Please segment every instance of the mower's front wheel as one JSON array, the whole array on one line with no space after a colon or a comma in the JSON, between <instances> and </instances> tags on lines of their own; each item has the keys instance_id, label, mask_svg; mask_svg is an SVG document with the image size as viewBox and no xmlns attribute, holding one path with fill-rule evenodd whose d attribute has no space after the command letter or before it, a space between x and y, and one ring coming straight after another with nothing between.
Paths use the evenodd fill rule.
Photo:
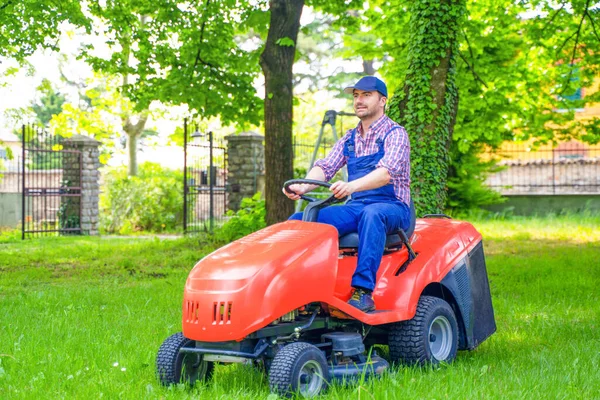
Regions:
<instances>
[{"instance_id":1,"label":"mower's front wheel","mask_svg":"<svg viewBox=\"0 0 600 400\"><path fill-rule=\"evenodd\" d=\"M168 337L159 348L156 363L157 374L161 384L166 386L181 383L186 383L192 385L197 381L207 380L211 377L214 367L214 362L204 361L202 354L184 353L180 353L180 349L184 347L192 347L195 342L185 337L179 332Z\"/></svg>"},{"instance_id":2,"label":"mower's front wheel","mask_svg":"<svg viewBox=\"0 0 600 400\"><path fill-rule=\"evenodd\" d=\"M423 365L428 363L435 364L442 362L451 363L456 356L458 344L458 327L456 317L450 305L442 299L430 296L422 296L419 300L416 313L413 319L393 324L388 335L388 341L391 361L409 365L419 364Z\"/></svg>"},{"instance_id":3,"label":"mower's front wheel","mask_svg":"<svg viewBox=\"0 0 600 400\"><path fill-rule=\"evenodd\" d=\"M290 397L296 393L303 397L308 398L316 396L325 389L329 379L329 371L324 353L313 345L305 342L295 342L287 345L280 350L272 361L269 371L269 384L272 392L284 397Z\"/></svg>"}]
</instances>

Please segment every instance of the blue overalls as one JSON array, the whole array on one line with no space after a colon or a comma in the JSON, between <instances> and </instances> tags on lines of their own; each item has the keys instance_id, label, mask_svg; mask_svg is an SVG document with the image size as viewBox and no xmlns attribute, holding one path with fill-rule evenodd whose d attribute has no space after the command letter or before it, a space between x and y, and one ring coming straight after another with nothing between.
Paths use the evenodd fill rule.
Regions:
<instances>
[{"instance_id":1,"label":"blue overalls","mask_svg":"<svg viewBox=\"0 0 600 400\"><path fill-rule=\"evenodd\" d=\"M410 212L409 207L395 196L394 187L391 183L378 188L354 193L349 201L345 205L327 207L319 211L318 222L332 225L336 227L340 236L358 231L359 241L357 266L352 279L352 286L372 291L375 287L376 275L385 248L386 234L396 232L400 228L406 230L409 226ZM391 131L386 134L383 140L378 139L377 143L379 148L378 152L368 156L356 157L355 152L355 136L358 130L354 129L344 148L344 155L348 157L347 165L349 177L348 182L361 178L376 169L377 164L384 156L384 142ZM302 220L302 212L293 214L289 219Z\"/></svg>"}]
</instances>

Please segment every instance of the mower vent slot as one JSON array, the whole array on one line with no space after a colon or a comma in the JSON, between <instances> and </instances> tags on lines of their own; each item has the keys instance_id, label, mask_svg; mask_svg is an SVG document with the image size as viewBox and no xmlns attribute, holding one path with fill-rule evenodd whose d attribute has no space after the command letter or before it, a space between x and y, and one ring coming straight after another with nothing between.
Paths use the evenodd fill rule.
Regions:
<instances>
[{"instance_id":1,"label":"mower vent slot","mask_svg":"<svg viewBox=\"0 0 600 400\"><path fill-rule=\"evenodd\" d=\"M213 324L231 324L232 302L213 302Z\"/></svg>"},{"instance_id":2,"label":"mower vent slot","mask_svg":"<svg viewBox=\"0 0 600 400\"><path fill-rule=\"evenodd\" d=\"M191 301L187 300L189 301L186 301L186 322L189 323L193 323L197 324L199 319L198 316L199 305L197 302Z\"/></svg>"}]
</instances>

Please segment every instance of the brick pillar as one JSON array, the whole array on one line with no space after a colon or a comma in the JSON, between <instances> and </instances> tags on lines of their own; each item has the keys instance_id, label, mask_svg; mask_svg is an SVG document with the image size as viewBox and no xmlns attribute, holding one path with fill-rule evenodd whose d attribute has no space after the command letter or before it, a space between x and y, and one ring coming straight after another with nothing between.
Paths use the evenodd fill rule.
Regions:
<instances>
[{"instance_id":1,"label":"brick pillar","mask_svg":"<svg viewBox=\"0 0 600 400\"><path fill-rule=\"evenodd\" d=\"M265 177L264 166L264 137L254 132L244 132L237 135L230 135L225 138L228 142L228 175L227 177L229 189L228 200L228 209L236 211L239 209L242 198L247 197L252 197L255 193L260 192L264 193L264 181Z\"/></svg>"},{"instance_id":2,"label":"brick pillar","mask_svg":"<svg viewBox=\"0 0 600 400\"><path fill-rule=\"evenodd\" d=\"M65 162L63 168L63 181L68 180L74 182L68 186L81 186L81 226L82 234L87 235L98 235L98 222L99 177L99 148L100 142L87 136L79 135L74 135L70 138L65 140L65 148L69 148L81 151L81 175L79 179L79 171L74 171L74 162ZM76 180L78 184L74 184Z\"/></svg>"}]
</instances>

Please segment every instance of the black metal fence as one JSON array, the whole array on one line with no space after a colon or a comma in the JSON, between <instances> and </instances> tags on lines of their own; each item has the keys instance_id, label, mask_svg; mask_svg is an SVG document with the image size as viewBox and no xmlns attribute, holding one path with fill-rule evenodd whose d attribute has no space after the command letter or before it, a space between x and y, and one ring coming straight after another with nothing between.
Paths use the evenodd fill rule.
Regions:
<instances>
[{"instance_id":1,"label":"black metal fence","mask_svg":"<svg viewBox=\"0 0 600 400\"><path fill-rule=\"evenodd\" d=\"M22 237L43 236L62 234L81 234L81 225L82 155L80 151L69 148L63 137L52 134L39 127L31 126L23 126L22 131L21 179L22 197Z\"/></svg>"},{"instance_id":2,"label":"black metal fence","mask_svg":"<svg viewBox=\"0 0 600 400\"><path fill-rule=\"evenodd\" d=\"M80 151L69 148L63 137L51 134L43 129L35 126L23 126L21 130L21 147L20 154L15 154L13 159L0 159L0 202L3 209L0 220L0 227L13 227L20 226L23 240L29 237L81 233L81 188L82 156Z\"/></svg>"},{"instance_id":3,"label":"black metal fence","mask_svg":"<svg viewBox=\"0 0 600 400\"><path fill-rule=\"evenodd\" d=\"M600 146L590 146L576 141L572 141L553 146L549 146L537 148L513 144L503 146L499 154L502 159L499 164L503 169L487 178L487 185L505 195L530 194L600 194Z\"/></svg>"},{"instance_id":4,"label":"black metal fence","mask_svg":"<svg viewBox=\"0 0 600 400\"><path fill-rule=\"evenodd\" d=\"M293 143L294 162L293 162L296 178L304 178L310 166L310 162L315 148L315 141L301 140L294 138ZM333 147L333 143L323 140L321 143L317 152L316 159L324 158Z\"/></svg>"},{"instance_id":5,"label":"black metal fence","mask_svg":"<svg viewBox=\"0 0 600 400\"><path fill-rule=\"evenodd\" d=\"M212 132L201 133L195 124L189 124L185 120L184 125L184 233L190 233L207 231L212 232L216 224L222 222L226 217L228 196L227 191L227 148L223 140L215 139Z\"/></svg>"}]
</instances>

